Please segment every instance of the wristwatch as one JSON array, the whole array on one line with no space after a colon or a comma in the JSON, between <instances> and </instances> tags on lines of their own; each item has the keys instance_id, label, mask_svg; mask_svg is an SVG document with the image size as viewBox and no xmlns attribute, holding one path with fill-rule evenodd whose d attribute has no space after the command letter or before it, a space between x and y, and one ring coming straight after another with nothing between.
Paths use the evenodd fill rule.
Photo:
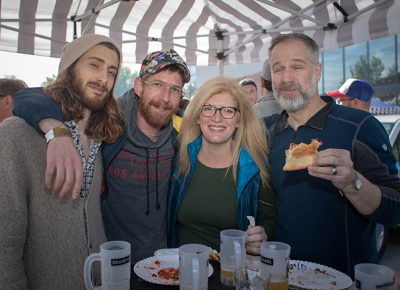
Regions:
<instances>
[{"instance_id":1,"label":"wristwatch","mask_svg":"<svg viewBox=\"0 0 400 290\"><path fill-rule=\"evenodd\" d=\"M45 136L47 144L50 140L51 140L57 137L71 137L71 132L69 129L60 127L55 127L47 132Z\"/></svg>"},{"instance_id":2,"label":"wristwatch","mask_svg":"<svg viewBox=\"0 0 400 290\"><path fill-rule=\"evenodd\" d=\"M362 183L360 178L358 172L355 172L355 177L353 181L353 186L355 190L360 190L361 188Z\"/></svg>"}]
</instances>

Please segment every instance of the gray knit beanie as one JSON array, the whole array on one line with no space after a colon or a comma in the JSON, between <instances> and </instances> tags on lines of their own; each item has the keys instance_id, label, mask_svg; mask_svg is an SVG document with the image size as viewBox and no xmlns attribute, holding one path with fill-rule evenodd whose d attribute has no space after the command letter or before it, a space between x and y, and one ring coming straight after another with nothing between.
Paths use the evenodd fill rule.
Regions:
<instances>
[{"instance_id":1,"label":"gray knit beanie","mask_svg":"<svg viewBox=\"0 0 400 290\"><path fill-rule=\"evenodd\" d=\"M120 48L118 44L112 39L108 37L103 35L91 34L85 34L69 43L64 46L59 65L58 72L59 74L65 70L70 66L77 60L87 51L96 45L103 42L109 43L113 45L118 49L119 53L119 58L120 62L119 65L119 69L121 68L122 58L122 53Z\"/></svg>"}]
</instances>

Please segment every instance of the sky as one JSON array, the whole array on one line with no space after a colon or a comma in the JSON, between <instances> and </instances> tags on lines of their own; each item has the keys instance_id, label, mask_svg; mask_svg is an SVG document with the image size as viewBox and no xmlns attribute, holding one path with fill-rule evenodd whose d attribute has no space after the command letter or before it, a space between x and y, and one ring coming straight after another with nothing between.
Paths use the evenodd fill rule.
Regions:
<instances>
[{"instance_id":1,"label":"sky","mask_svg":"<svg viewBox=\"0 0 400 290\"><path fill-rule=\"evenodd\" d=\"M59 59L55 58L38 56L0 51L0 79L8 75L13 75L18 78L24 80L29 86L33 87L40 86L45 80L46 82L46 77L50 77L57 74Z\"/></svg>"}]
</instances>

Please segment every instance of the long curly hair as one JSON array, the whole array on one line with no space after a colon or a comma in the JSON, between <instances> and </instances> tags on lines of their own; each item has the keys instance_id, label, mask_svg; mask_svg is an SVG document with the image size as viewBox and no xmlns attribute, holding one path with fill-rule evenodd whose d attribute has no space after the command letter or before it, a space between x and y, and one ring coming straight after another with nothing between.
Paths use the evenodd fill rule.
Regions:
<instances>
[{"instance_id":1,"label":"long curly hair","mask_svg":"<svg viewBox=\"0 0 400 290\"><path fill-rule=\"evenodd\" d=\"M84 133L91 138L108 143L112 143L123 133L124 121L124 115L113 94L113 89L112 89L103 107L99 110L92 112L87 126ZM75 67L78 60L69 67L58 75L55 82L44 88L44 92L61 105L61 107L65 120L70 120L79 121L83 119L84 115L83 115L85 108L82 103L81 98L77 92L73 90L74 77L76 76ZM99 43L110 49L114 50L118 55L120 57L118 49L109 43ZM113 87L115 86L116 80Z\"/></svg>"},{"instance_id":2,"label":"long curly hair","mask_svg":"<svg viewBox=\"0 0 400 290\"><path fill-rule=\"evenodd\" d=\"M259 169L259 174L264 185L269 183L269 166L268 157L269 149L265 126L259 119L252 105L245 95L245 93L235 79L221 76L211 79L202 85L198 90L186 109L178 137L181 149L179 153L178 162L178 175L188 175L190 167L190 161L187 149L188 145L196 139L201 133L200 129L197 123L201 113L202 108L209 98L220 93L225 92L231 95L234 99L240 112L240 117L239 126L234 134L233 163L233 175L235 182L237 179L237 169L240 151L243 147L248 151Z\"/></svg>"}]
</instances>

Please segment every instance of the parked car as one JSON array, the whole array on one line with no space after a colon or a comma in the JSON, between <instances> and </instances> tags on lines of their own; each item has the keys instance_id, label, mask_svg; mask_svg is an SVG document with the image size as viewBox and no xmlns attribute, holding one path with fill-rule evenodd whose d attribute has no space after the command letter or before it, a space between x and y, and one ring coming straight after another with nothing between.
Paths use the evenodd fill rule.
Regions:
<instances>
[{"instance_id":1,"label":"parked car","mask_svg":"<svg viewBox=\"0 0 400 290\"><path fill-rule=\"evenodd\" d=\"M382 124L386 130L389 136L390 143L393 149L393 152L396 160L396 164L398 171L398 175L400 178L400 115L374 115ZM382 257L386 248L389 235L389 229L387 226L377 225L376 235L377 241L377 246L379 257Z\"/></svg>"},{"instance_id":2,"label":"parked car","mask_svg":"<svg viewBox=\"0 0 400 290\"><path fill-rule=\"evenodd\" d=\"M390 142L393 148L395 146L398 146L400 141L398 137L399 136L400 128L400 115L375 115L376 118L382 123L386 130L389 135ZM397 159L396 162L399 162L399 159Z\"/></svg>"}]
</instances>

